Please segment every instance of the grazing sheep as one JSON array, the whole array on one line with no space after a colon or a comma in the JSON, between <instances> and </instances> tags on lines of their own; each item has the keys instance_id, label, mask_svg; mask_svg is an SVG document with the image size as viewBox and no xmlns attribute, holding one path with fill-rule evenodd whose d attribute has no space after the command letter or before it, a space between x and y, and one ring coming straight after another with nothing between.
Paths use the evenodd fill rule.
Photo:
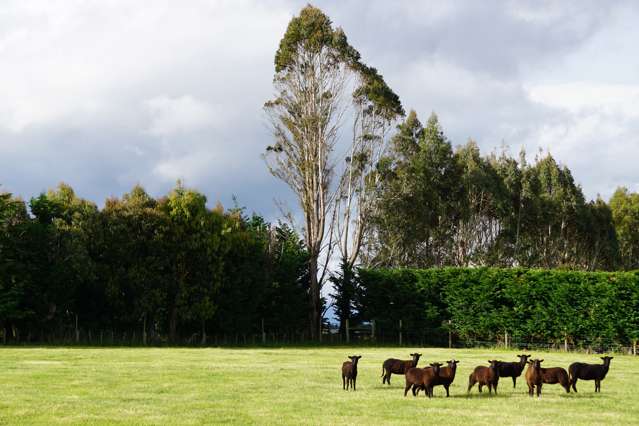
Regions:
<instances>
[{"instance_id":1,"label":"grazing sheep","mask_svg":"<svg viewBox=\"0 0 639 426\"><path fill-rule=\"evenodd\" d=\"M521 360L518 362L499 362L499 374L501 378L506 377L512 377L513 384L513 388L517 387L516 386L516 379L520 376L526 365L528 359L532 356L523 354L517 356Z\"/></svg>"},{"instance_id":2,"label":"grazing sheep","mask_svg":"<svg viewBox=\"0 0 639 426\"><path fill-rule=\"evenodd\" d=\"M362 356L347 356L352 360L343 363L342 368L343 389L348 390L349 386L352 387L353 391L356 391L357 365L359 360Z\"/></svg>"},{"instance_id":3,"label":"grazing sheep","mask_svg":"<svg viewBox=\"0 0 639 426\"><path fill-rule=\"evenodd\" d=\"M528 367L526 371L525 376L527 383L529 391L529 396L533 398L536 389L537 398L541 396L542 382L541 363L543 360L536 359L528 361Z\"/></svg>"},{"instance_id":4,"label":"grazing sheep","mask_svg":"<svg viewBox=\"0 0 639 426\"><path fill-rule=\"evenodd\" d=\"M489 360L490 367L480 366L476 367L469 377L468 394L475 383L478 383L479 392L481 393L483 385L487 385L491 394L493 389L497 395L497 387L499 379L499 361L495 360Z\"/></svg>"},{"instance_id":5,"label":"grazing sheep","mask_svg":"<svg viewBox=\"0 0 639 426\"><path fill-rule=\"evenodd\" d=\"M417 368L415 367L411 368L406 372L405 377L406 382L405 387L404 396L406 396L409 389L412 389L413 396L417 396L417 391L420 389L424 389L426 394L430 399L433 395L433 383L439 377L440 368L442 364L438 363L431 363L429 368Z\"/></svg>"},{"instance_id":6,"label":"grazing sheep","mask_svg":"<svg viewBox=\"0 0 639 426\"><path fill-rule=\"evenodd\" d=\"M570 381L573 391L577 392L576 384L578 379L587 380L595 380L595 392L600 392L601 381L605 378L610 366L610 362L614 357L605 356L601 358L604 364L591 364L575 362L569 366L570 377Z\"/></svg>"},{"instance_id":7,"label":"grazing sheep","mask_svg":"<svg viewBox=\"0 0 639 426\"><path fill-rule=\"evenodd\" d=\"M418 353L411 353L412 360L402 360L391 358L384 361L382 368L382 377L383 379L382 384L387 383L390 385L391 374L404 374L411 368L417 367L418 361L422 354Z\"/></svg>"}]
</instances>

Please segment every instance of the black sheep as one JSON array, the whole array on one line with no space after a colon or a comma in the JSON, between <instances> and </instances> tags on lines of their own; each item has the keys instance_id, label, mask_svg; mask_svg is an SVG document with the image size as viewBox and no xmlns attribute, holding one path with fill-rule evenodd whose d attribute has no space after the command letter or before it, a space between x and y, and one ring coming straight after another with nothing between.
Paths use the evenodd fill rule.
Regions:
<instances>
[{"instance_id":1,"label":"black sheep","mask_svg":"<svg viewBox=\"0 0 639 426\"><path fill-rule=\"evenodd\" d=\"M516 386L516 379L520 376L526 365L528 359L532 356L523 354L517 356L521 360L518 362L500 362L498 366L499 372L500 377L512 377L513 384L513 388L517 387Z\"/></svg>"},{"instance_id":2,"label":"black sheep","mask_svg":"<svg viewBox=\"0 0 639 426\"><path fill-rule=\"evenodd\" d=\"M574 363L569 366L570 380L571 385L574 392L577 392L576 385L578 379L587 380L595 380L595 392L600 392L601 381L605 378L610 366L610 362L614 357L605 356L600 358L603 360L603 364L598 364Z\"/></svg>"}]
</instances>

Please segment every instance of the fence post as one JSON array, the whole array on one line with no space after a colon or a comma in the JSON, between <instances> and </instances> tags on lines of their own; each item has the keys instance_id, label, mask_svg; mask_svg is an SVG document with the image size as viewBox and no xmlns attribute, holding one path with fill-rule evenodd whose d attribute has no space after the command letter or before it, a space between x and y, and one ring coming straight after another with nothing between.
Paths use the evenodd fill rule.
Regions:
<instances>
[{"instance_id":1,"label":"fence post","mask_svg":"<svg viewBox=\"0 0 639 426\"><path fill-rule=\"evenodd\" d=\"M564 351L567 352L568 352L568 338L567 334L565 334L564 343Z\"/></svg>"},{"instance_id":2,"label":"fence post","mask_svg":"<svg viewBox=\"0 0 639 426\"><path fill-rule=\"evenodd\" d=\"M143 331L142 338L144 347L145 346L147 345L147 338L146 323L147 319L146 317L146 313L144 313L143 318Z\"/></svg>"},{"instance_id":3,"label":"fence post","mask_svg":"<svg viewBox=\"0 0 639 426\"><path fill-rule=\"evenodd\" d=\"M449 348L452 348L452 321L450 318L448 321L449 328L448 337L448 344Z\"/></svg>"},{"instance_id":4,"label":"fence post","mask_svg":"<svg viewBox=\"0 0 639 426\"><path fill-rule=\"evenodd\" d=\"M402 346L402 321L400 318L399 323L399 346Z\"/></svg>"},{"instance_id":5,"label":"fence post","mask_svg":"<svg viewBox=\"0 0 639 426\"><path fill-rule=\"evenodd\" d=\"M264 318L262 318L261 322L262 340L262 344L266 344L266 338L265 327Z\"/></svg>"},{"instance_id":6,"label":"fence post","mask_svg":"<svg viewBox=\"0 0 639 426\"><path fill-rule=\"evenodd\" d=\"M504 344L505 344L505 348L508 349L509 345L508 340L508 333L509 332L505 331L505 336L504 334L505 339Z\"/></svg>"},{"instance_id":7,"label":"fence post","mask_svg":"<svg viewBox=\"0 0 639 426\"><path fill-rule=\"evenodd\" d=\"M374 341L375 341L376 338L375 333L375 319L371 320L371 340Z\"/></svg>"},{"instance_id":8,"label":"fence post","mask_svg":"<svg viewBox=\"0 0 639 426\"><path fill-rule=\"evenodd\" d=\"M637 340L635 339L633 340L633 344L632 351L633 355L637 355Z\"/></svg>"},{"instance_id":9,"label":"fence post","mask_svg":"<svg viewBox=\"0 0 639 426\"><path fill-rule=\"evenodd\" d=\"M350 343L350 332L349 328L350 328L349 324L349 320L348 317L345 321L346 340L346 343Z\"/></svg>"}]
</instances>

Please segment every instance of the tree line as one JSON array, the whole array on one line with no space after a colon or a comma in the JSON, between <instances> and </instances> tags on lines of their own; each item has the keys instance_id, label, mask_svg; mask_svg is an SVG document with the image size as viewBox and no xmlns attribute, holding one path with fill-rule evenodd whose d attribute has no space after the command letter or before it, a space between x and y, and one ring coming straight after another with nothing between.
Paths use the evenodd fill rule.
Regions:
<instances>
[{"instance_id":1,"label":"tree line","mask_svg":"<svg viewBox=\"0 0 639 426\"><path fill-rule=\"evenodd\" d=\"M540 152L531 162L523 151L516 159L505 150L482 155L474 140L454 148L433 112L424 126L413 110L406 115L402 103L377 69L366 64L341 30L321 10L309 5L291 20L275 54L274 97L263 104L274 138L262 154L271 174L286 183L297 198L301 221L300 229L293 225L294 212L285 212L286 224L271 225L258 216L246 216L241 209L207 208L204 195L178 185L167 195L155 200L138 187L122 197L107 200L103 209L77 197L65 184L26 203L7 194L0 195L0 315L8 336L53 336L79 320L85 328L135 329L146 336L176 341L185 336L197 336L205 343L207 333L256 331L263 317L270 329L305 330L313 340L320 338L327 305L322 288L328 282L332 288L332 305L343 333L346 319L353 319L361 308L357 299L358 268L511 267L599 270L630 270L639 268L639 195L620 187L608 203L600 197L589 202L567 166Z\"/></svg>"},{"instance_id":2,"label":"tree line","mask_svg":"<svg viewBox=\"0 0 639 426\"><path fill-rule=\"evenodd\" d=\"M300 333L308 330L308 255L301 240L294 230L283 224L271 225L258 215L246 216L241 209L207 208L205 195L178 184L168 195L155 199L138 186L120 198L108 198L101 210L93 202L77 197L70 186L62 184L55 189L33 198L27 203L6 193L0 195L0 315L3 339L10 341L58 342L80 330L84 333L113 333L118 336L136 334L141 343L182 343L188 339L205 344L209 335L253 333L261 329L263 320L265 329Z\"/></svg>"}]
</instances>

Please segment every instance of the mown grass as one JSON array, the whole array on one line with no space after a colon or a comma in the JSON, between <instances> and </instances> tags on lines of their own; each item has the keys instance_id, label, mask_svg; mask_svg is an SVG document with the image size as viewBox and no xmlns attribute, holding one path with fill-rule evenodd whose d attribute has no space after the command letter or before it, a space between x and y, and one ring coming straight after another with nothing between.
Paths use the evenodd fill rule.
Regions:
<instances>
[{"instance_id":1,"label":"mown grass","mask_svg":"<svg viewBox=\"0 0 639 426\"><path fill-rule=\"evenodd\" d=\"M500 382L498 396L479 395L475 386L470 396L465 395L469 372L477 365L485 365L489 358L515 360L515 351L400 348L290 348L275 349L84 348L1 348L0 353L0 422L6 424L200 424L208 423L259 424L486 424L494 425L539 424L639 424L639 394L635 391L639 378L639 358L616 355L600 394L594 394L594 382L579 382L579 394L567 393L557 385L545 385L541 400L528 398L524 377L519 379L515 390L509 378ZM442 387L435 388L435 399L403 397L403 377L393 376L391 387L381 385L381 364L388 356L407 358L412 349L421 350L425 362L443 361L453 357L462 361L448 399ZM361 354L357 392L342 391L340 369L346 355ZM533 356L545 359L544 366L567 366L574 360L599 362L596 355L533 352Z\"/></svg>"}]
</instances>

